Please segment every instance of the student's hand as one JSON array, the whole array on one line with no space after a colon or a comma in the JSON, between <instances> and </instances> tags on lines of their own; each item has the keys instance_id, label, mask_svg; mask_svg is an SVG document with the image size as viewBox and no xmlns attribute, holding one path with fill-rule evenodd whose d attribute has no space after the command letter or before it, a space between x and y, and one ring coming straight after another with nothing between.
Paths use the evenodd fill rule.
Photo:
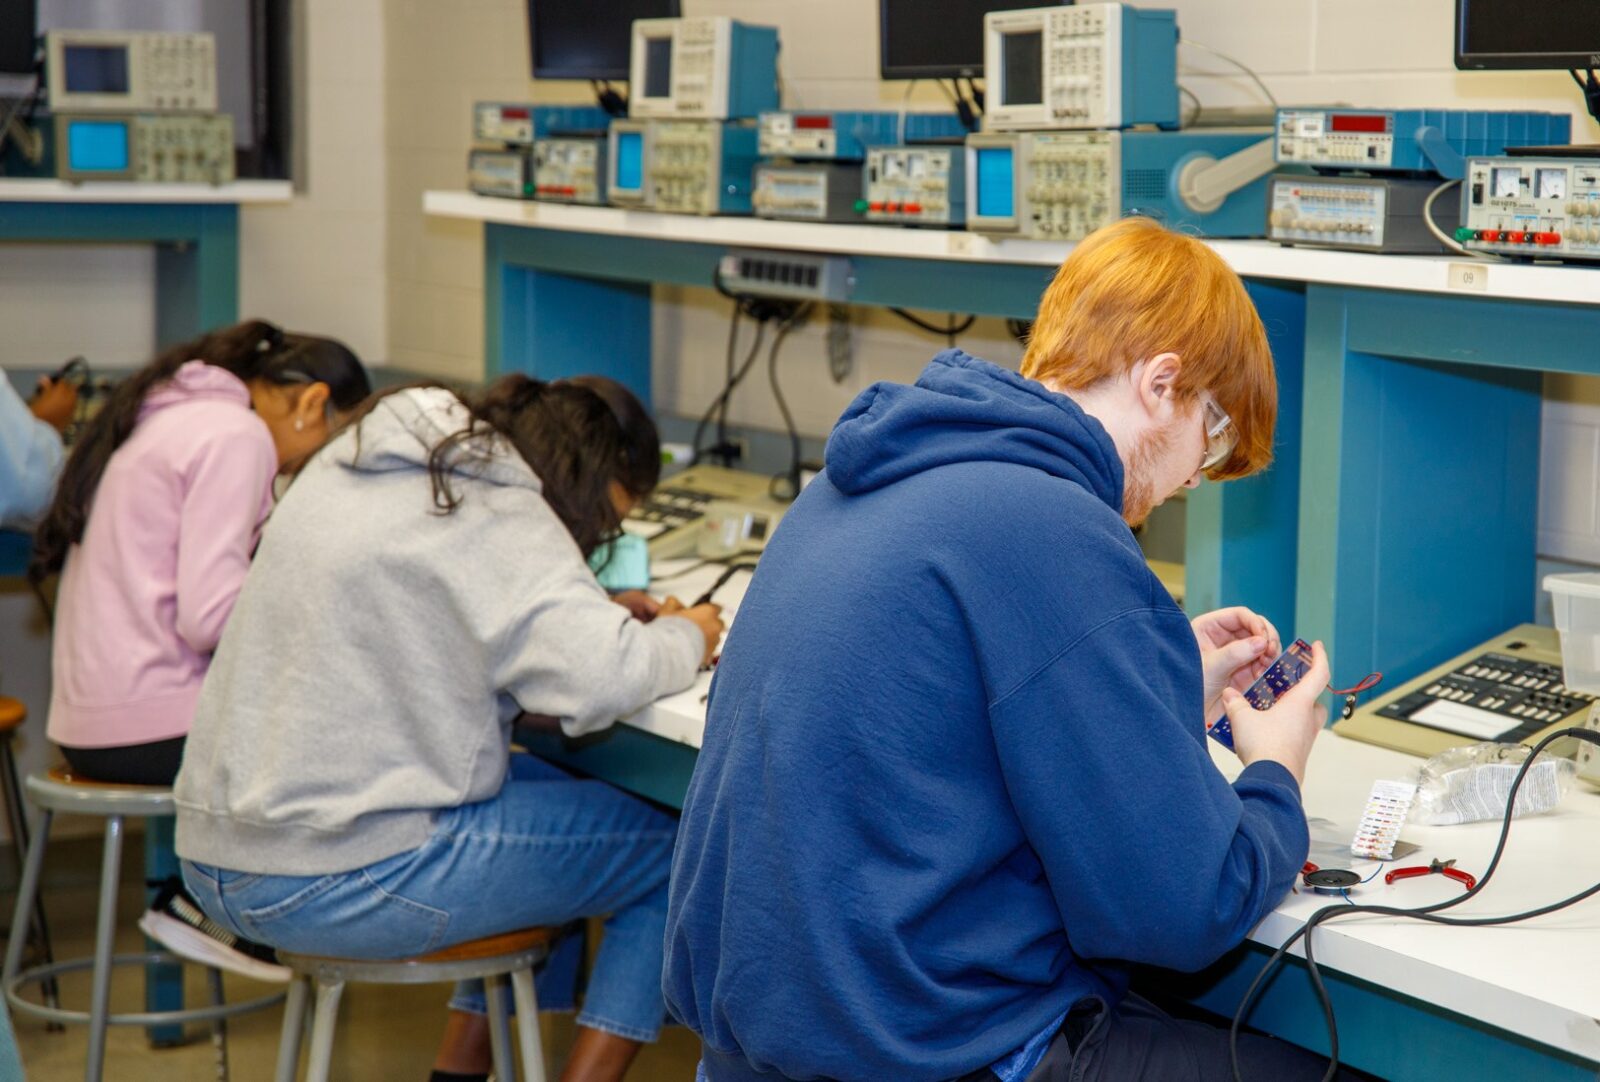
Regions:
<instances>
[{"instance_id":1,"label":"student's hand","mask_svg":"<svg viewBox=\"0 0 1600 1082\"><path fill-rule=\"evenodd\" d=\"M37 392L29 405L31 412L39 419L50 425L59 433L64 432L74 415L78 399L77 386L67 380L52 380L46 377L40 379Z\"/></svg>"},{"instance_id":2,"label":"student's hand","mask_svg":"<svg viewBox=\"0 0 1600 1082\"><path fill-rule=\"evenodd\" d=\"M612 600L627 609L635 619L647 623L654 619L661 609L661 604L642 590L628 590L612 595Z\"/></svg>"},{"instance_id":3,"label":"student's hand","mask_svg":"<svg viewBox=\"0 0 1600 1082\"><path fill-rule=\"evenodd\" d=\"M1268 760L1281 763L1302 785L1306 763L1312 744L1327 720L1327 709L1317 701L1331 677L1324 645L1319 641L1312 645L1313 660L1310 668L1299 682L1281 695L1270 709L1258 712L1239 691L1231 687L1222 690L1222 702L1232 727L1235 750L1241 761L1247 765L1257 761Z\"/></svg>"},{"instance_id":4,"label":"student's hand","mask_svg":"<svg viewBox=\"0 0 1600 1082\"><path fill-rule=\"evenodd\" d=\"M676 597L668 597L660 606L658 616L678 616L691 620L699 627L706 640L706 647L701 667L709 667L713 660L725 626L720 614L722 610L720 605L709 603L686 609Z\"/></svg>"},{"instance_id":5,"label":"student's hand","mask_svg":"<svg viewBox=\"0 0 1600 1082\"><path fill-rule=\"evenodd\" d=\"M1204 719L1209 723L1221 715L1221 694L1224 688L1231 687L1242 692L1259 677L1282 651L1279 635L1271 623L1248 608L1237 606L1207 613L1195 618L1191 623L1200 649L1204 681Z\"/></svg>"}]
</instances>

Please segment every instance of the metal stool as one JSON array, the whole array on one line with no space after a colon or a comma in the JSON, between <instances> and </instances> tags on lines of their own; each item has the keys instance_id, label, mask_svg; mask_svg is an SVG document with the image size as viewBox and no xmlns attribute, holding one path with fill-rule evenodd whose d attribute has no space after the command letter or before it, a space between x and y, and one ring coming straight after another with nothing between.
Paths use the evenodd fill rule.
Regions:
<instances>
[{"instance_id":1,"label":"metal stool","mask_svg":"<svg viewBox=\"0 0 1600 1082\"><path fill-rule=\"evenodd\" d=\"M316 985L316 999L307 1077L308 1082L326 1082L330 1067L338 1006L346 983L397 984L441 983L467 979L484 979L495 1077L500 1082L511 1082L517 1077L512 1056L504 984L509 979L516 1006L523 1082L546 1082L533 971L547 956L558 929L539 927L483 938L418 957L387 961L374 961L301 955L279 951L279 960L298 974L289 991L276 1074L276 1082L293 1082L297 1078L301 1040L313 980Z\"/></svg>"},{"instance_id":2,"label":"metal stool","mask_svg":"<svg viewBox=\"0 0 1600 1082\"><path fill-rule=\"evenodd\" d=\"M28 716L23 703L13 698L0 697L0 801L13 845L19 890L24 871L25 855L29 845L29 835L21 786L17 772L12 740ZM35 899L26 938L46 965L54 961L42 899ZM44 986L46 1001L52 1007L59 1005L56 981L52 978Z\"/></svg>"},{"instance_id":3,"label":"metal stool","mask_svg":"<svg viewBox=\"0 0 1600 1082\"><path fill-rule=\"evenodd\" d=\"M278 1004L285 996L281 992L233 1005L223 1003L221 971L208 969L213 1002L210 1006L180 1010L114 1014L108 1012L112 966L183 962L175 955L159 951L112 954L125 818L171 817L175 812L170 788L114 785L74 778L63 766L28 776L25 787L29 798L43 813L36 838L30 843L12 925L19 928L36 901L50 825L56 812L103 816L106 820L94 956L87 959L76 959L20 969L25 936L12 936L8 942L0 984L12 1009L57 1023L88 1024L90 1028L86 1080L100 1082L104 1064L107 1025L144 1026L212 1021L219 1046L219 1068L226 1074L224 1018ZM68 1010L23 999L19 990L26 984L51 980L62 973L92 968L91 1002L89 1011Z\"/></svg>"}]
</instances>

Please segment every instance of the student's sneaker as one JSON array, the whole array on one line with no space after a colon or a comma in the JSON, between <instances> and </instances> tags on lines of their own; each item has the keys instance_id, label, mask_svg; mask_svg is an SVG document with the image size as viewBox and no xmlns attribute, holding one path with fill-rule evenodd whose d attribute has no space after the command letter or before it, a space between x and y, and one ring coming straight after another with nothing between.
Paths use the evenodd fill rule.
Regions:
<instances>
[{"instance_id":1,"label":"student's sneaker","mask_svg":"<svg viewBox=\"0 0 1600 1082\"><path fill-rule=\"evenodd\" d=\"M194 962L227 970L259 981L286 983L292 979L292 971L278 962L273 948L241 938L207 917L185 891L177 878L171 878L163 885L152 905L140 918L139 927L145 934L161 943L176 954Z\"/></svg>"}]
</instances>

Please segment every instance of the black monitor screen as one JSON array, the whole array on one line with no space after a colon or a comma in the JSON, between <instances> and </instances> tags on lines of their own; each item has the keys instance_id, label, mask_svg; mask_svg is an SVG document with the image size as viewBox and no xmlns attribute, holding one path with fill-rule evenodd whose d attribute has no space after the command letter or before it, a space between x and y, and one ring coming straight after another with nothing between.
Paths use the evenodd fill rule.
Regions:
<instances>
[{"instance_id":1,"label":"black monitor screen","mask_svg":"<svg viewBox=\"0 0 1600 1082\"><path fill-rule=\"evenodd\" d=\"M74 93L125 94L129 91L127 47L121 46L91 46L67 45L62 49L65 72L65 89Z\"/></svg>"},{"instance_id":2,"label":"black monitor screen","mask_svg":"<svg viewBox=\"0 0 1600 1082\"><path fill-rule=\"evenodd\" d=\"M1535 5L1522 0L1457 0L1456 61L1457 68L1543 69L1600 67L1600 0L1539 0Z\"/></svg>"},{"instance_id":3,"label":"black monitor screen","mask_svg":"<svg viewBox=\"0 0 1600 1082\"><path fill-rule=\"evenodd\" d=\"M1043 100L1042 50L1043 36L1041 30L1002 34L1001 60L1003 69L999 77L1001 88L1001 101L1003 105L1021 105L1040 104Z\"/></svg>"},{"instance_id":4,"label":"black monitor screen","mask_svg":"<svg viewBox=\"0 0 1600 1082\"><path fill-rule=\"evenodd\" d=\"M533 76L539 78L600 79L628 79L632 22L638 19L676 17L680 16L680 0L528 0L529 25Z\"/></svg>"},{"instance_id":5,"label":"black monitor screen","mask_svg":"<svg viewBox=\"0 0 1600 1082\"><path fill-rule=\"evenodd\" d=\"M0 2L0 74L28 74L33 72L36 47L36 5L30 0L10 0L10 2Z\"/></svg>"},{"instance_id":6,"label":"black monitor screen","mask_svg":"<svg viewBox=\"0 0 1600 1082\"><path fill-rule=\"evenodd\" d=\"M1045 0L891 0L880 0L880 73L885 79L977 77L984 75L984 15L991 11L1003 11L1043 5Z\"/></svg>"},{"instance_id":7,"label":"black monitor screen","mask_svg":"<svg viewBox=\"0 0 1600 1082\"><path fill-rule=\"evenodd\" d=\"M673 39L669 37L652 37L645 40L644 86L639 93L646 98L665 98L671 96L672 52Z\"/></svg>"}]
</instances>

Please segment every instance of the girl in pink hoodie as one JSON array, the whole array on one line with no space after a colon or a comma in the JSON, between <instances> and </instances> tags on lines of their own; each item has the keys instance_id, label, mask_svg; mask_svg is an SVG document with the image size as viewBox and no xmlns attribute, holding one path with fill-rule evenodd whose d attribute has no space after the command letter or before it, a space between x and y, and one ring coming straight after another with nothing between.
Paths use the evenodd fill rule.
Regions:
<instances>
[{"instance_id":1,"label":"girl in pink hoodie","mask_svg":"<svg viewBox=\"0 0 1600 1082\"><path fill-rule=\"evenodd\" d=\"M248 569L279 470L315 450L344 415L371 392L366 374L354 353L332 339L286 334L264 321L248 321L171 349L120 384L73 449L48 512L37 530L29 576L38 589L53 572L62 572L55 610L52 694L47 728L75 773L109 783L170 785L176 775L203 678Z\"/></svg>"}]
</instances>

